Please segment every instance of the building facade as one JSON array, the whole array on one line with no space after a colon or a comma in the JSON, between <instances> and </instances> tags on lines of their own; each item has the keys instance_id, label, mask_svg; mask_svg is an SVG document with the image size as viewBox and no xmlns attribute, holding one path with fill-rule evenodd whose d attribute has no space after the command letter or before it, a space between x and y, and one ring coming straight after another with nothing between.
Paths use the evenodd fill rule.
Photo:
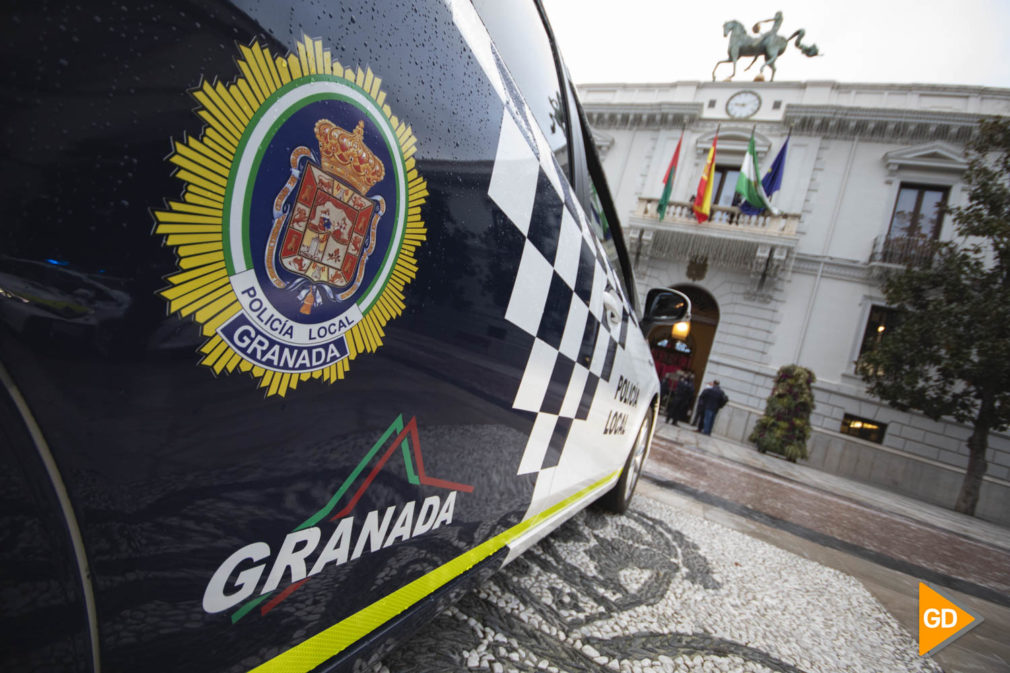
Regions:
<instances>
[{"instance_id":1,"label":"building facade","mask_svg":"<svg viewBox=\"0 0 1010 673\"><path fill-rule=\"evenodd\" d=\"M669 84L605 84L581 86L580 92L625 231L641 297L652 287L675 287L691 296L696 320L689 341L677 345L670 366L687 366L707 382L719 378L731 401L718 418L715 433L744 442L761 413L778 367L795 363L812 369L817 377L809 464L951 508L967 467L969 427L897 410L867 394L854 365L859 354L885 335L894 314L880 292L881 271L900 267L922 253L924 240L954 237L953 221L942 215L941 205L963 205L967 200L965 143L980 117L1010 114L1010 90L959 86L850 84L831 82L680 82ZM771 199L778 215L746 216L732 205L736 180L752 131L763 173L789 138L782 187ZM989 464L977 510L978 517L1010 524L1010 436L996 432L990 437ZM707 154L718 131L712 219L699 225L690 210ZM680 138L682 145L670 203L662 220L656 212L665 174Z\"/></svg>"}]
</instances>

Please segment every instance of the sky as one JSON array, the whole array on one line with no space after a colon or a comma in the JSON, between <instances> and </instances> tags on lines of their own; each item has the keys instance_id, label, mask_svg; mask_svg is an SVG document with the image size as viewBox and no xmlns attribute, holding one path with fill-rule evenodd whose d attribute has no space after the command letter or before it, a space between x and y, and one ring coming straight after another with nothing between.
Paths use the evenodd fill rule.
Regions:
<instances>
[{"instance_id":1,"label":"sky","mask_svg":"<svg viewBox=\"0 0 1010 673\"><path fill-rule=\"evenodd\" d=\"M791 45L778 60L776 81L830 80L865 83L920 83L959 84L1010 88L1010 0L781 0L769 3L746 0L542 0L564 58L576 84L612 82L666 82L710 79L716 62L727 57L728 38L722 35L723 22L734 19L748 27L781 11L784 18L779 34L787 37L797 29L805 28L804 44L815 43L823 55L809 59ZM745 74L743 69L750 59L741 58L734 82L752 81L762 60ZM729 76L733 69L724 63L716 73L720 81Z\"/></svg>"}]
</instances>

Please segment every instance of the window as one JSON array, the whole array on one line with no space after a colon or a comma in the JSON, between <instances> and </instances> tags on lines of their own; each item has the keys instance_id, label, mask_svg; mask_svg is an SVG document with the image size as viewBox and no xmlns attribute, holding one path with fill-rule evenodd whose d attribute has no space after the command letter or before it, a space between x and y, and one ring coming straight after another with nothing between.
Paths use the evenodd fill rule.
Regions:
<instances>
[{"instance_id":1,"label":"window","mask_svg":"<svg viewBox=\"0 0 1010 673\"><path fill-rule=\"evenodd\" d=\"M474 6L489 32L504 63L533 114L535 120L547 139L559 163L567 174L569 170L566 114L553 51L542 19L534 3L514 0L475 0Z\"/></svg>"},{"instance_id":2,"label":"window","mask_svg":"<svg viewBox=\"0 0 1010 673\"><path fill-rule=\"evenodd\" d=\"M777 110L781 109L782 105L782 100L775 100L773 103L772 108L773 110Z\"/></svg>"},{"instance_id":3,"label":"window","mask_svg":"<svg viewBox=\"0 0 1010 673\"><path fill-rule=\"evenodd\" d=\"M900 187L893 214L888 235L889 238L921 238L938 239L949 190L947 187L912 185L902 183Z\"/></svg>"},{"instance_id":4,"label":"window","mask_svg":"<svg viewBox=\"0 0 1010 673\"><path fill-rule=\"evenodd\" d=\"M733 205L735 193L735 188L740 172L738 168L734 168L722 166L716 166L714 171L713 194L713 205L726 206Z\"/></svg>"},{"instance_id":5,"label":"window","mask_svg":"<svg viewBox=\"0 0 1010 673\"><path fill-rule=\"evenodd\" d=\"M887 429L887 424L849 414L844 414L840 430L841 433L859 438L868 441L880 444L882 443Z\"/></svg>"},{"instance_id":6,"label":"window","mask_svg":"<svg viewBox=\"0 0 1010 673\"><path fill-rule=\"evenodd\" d=\"M876 348L879 343L884 339L888 331L896 327L899 321L900 315L898 310L877 305L873 305L870 310L859 353L860 357L864 354Z\"/></svg>"}]
</instances>

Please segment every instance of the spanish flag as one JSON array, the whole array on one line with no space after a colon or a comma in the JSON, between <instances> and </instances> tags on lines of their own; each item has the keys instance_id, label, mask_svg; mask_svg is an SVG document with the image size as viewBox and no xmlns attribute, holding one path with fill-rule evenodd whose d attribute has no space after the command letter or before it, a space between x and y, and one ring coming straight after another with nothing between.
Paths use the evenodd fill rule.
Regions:
<instances>
[{"instance_id":1,"label":"spanish flag","mask_svg":"<svg viewBox=\"0 0 1010 673\"><path fill-rule=\"evenodd\" d=\"M696 218L699 223L703 223L709 219L711 211L715 164L714 165L718 136L718 128L709 151L704 169L695 198L693 208Z\"/></svg>"}]
</instances>

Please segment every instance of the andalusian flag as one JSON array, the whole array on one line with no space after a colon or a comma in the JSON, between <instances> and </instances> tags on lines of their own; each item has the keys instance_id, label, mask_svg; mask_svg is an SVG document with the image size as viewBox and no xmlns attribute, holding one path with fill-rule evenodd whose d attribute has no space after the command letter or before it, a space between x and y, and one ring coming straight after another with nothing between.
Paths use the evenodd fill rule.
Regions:
<instances>
[{"instance_id":1,"label":"andalusian flag","mask_svg":"<svg viewBox=\"0 0 1010 673\"><path fill-rule=\"evenodd\" d=\"M715 158L718 135L718 128L708 155L704 170L698 188L693 207L696 219L699 223L703 223L709 219L711 213L712 197L715 167Z\"/></svg>"},{"instance_id":2,"label":"andalusian flag","mask_svg":"<svg viewBox=\"0 0 1010 673\"><path fill-rule=\"evenodd\" d=\"M754 136L752 132L736 185L735 191L740 194L744 202L759 210L767 209L771 214L776 215L780 212L772 206L759 177L759 171Z\"/></svg>"},{"instance_id":3,"label":"andalusian flag","mask_svg":"<svg viewBox=\"0 0 1010 673\"><path fill-rule=\"evenodd\" d=\"M788 144L791 137L791 130L789 135L773 161L772 165L761 182L765 194L769 202L772 197L781 187L783 179L786 157L788 149ZM742 212L749 215L754 215L763 212L763 207L755 207L744 201L740 206Z\"/></svg>"},{"instance_id":4,"label":"andalusian flag","mask_svg":"<svg viewBox=\"0 0 1010 673\"><path fill-rule=\"evenodd\" d=\"M673 156L663 179L664 183L664 188L659 202L658 209L659 220L663 220L672 190L673 181L679 159L679 155L684 134L682 129L682 133Z\"/></svg>"}]
</instances>

